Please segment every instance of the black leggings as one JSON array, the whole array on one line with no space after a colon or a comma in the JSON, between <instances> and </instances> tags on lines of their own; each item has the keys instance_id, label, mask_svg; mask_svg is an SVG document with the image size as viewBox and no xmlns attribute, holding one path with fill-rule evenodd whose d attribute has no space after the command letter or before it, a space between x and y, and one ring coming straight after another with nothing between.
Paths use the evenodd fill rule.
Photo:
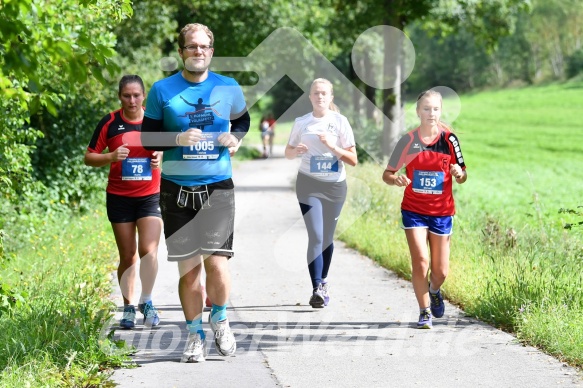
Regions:
<instances>
[{"instance_id":1,"label":"black leggings","mask_svg":"<svg viewBox=\"0 0 583 388\"><path fill-rule=\"evenodd\" d=\"M331 262L334 248L333 241L335 229L346 197L346 181L329 183L318 181L299 173L296 188L299 203L308 234L309 239L307 253L308 266L313 288L317 288L323 279L327 278Z\"/></svg>"}]
</instances>

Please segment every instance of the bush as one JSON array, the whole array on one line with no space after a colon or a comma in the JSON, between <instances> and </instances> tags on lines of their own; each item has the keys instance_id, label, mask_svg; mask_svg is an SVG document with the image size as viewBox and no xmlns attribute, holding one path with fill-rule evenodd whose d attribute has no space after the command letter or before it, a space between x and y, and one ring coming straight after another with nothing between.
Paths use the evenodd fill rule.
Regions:
<instances>
[{"instance_id":1,"label":"bush","mask_svg":"<svg viewBox=\"0 0 583 388\"><path fill-rule=\"evenodd\" d=\"M567 58L567 76L570 78L574 77L579 74L583 72L583 49L580 49Z\"/></svg>"}]
</instances>

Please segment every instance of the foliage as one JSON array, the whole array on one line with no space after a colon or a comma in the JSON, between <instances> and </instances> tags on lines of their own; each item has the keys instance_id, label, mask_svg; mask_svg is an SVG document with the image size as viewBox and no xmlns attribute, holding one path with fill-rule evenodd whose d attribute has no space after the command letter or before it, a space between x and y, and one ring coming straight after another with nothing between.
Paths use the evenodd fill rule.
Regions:
<instances>
[{"instance_id":1,"label":"foliage","mask_svg":"<svg viewBox=\"0 0 583 388\"><path fill-rule=\"evenodd\" d=\"M262 154L257 147L248 146L242 145L237 152L233 158L234 162L241 161L257 159L261 158Z\"/></svg>"},{"instance_id":2,"label":"foliage","mask_svg":"<svg viewBox=\"0 0 583 388\"><path fill-rule=\"evenodd\" d=\"M583 21L583 8L579 0L534 0L529 22L529 27L525 33L530 44L532 59L536 67L535 71L537 78L542 78L546 68L552 78L559 79L565 76L565 59L581 48L581 39L583 35L582 25Z\"/></svg>"},{"instance_id":3,"label":"foliage","mask_svg":"<svg viewBox=\"0 0 583 388\"><path fill-rule=\"evenodd\" d=\"M178 25L176 17L179 12L176 5L158 1L141 1L133 3L134 11L132 18L119 24L114 30L118 40L115 48L117 55L114 59L121 70L112 75L108 101L118 109L120 104L114 96L117 90L117 83L123 74L138 74L144 81L147 95L149 89L154 82L168 75L164 63L164 59L170 59L171 65L178 65L179 61L176 44Z\"/></svg>"},{"instance_id":4,"label":"foliage","mask_svg":"<svg viewBox=\"0 0 583 388\"><path fill-rule=\"evenodd\" d=\"M471 33L482 44L491 49L495 48L499 39L513 32L518 16L530 9L530 1L526 0L489 0L485 1L467 0L462 0L452 1L442 0L432 11L433 18L426 19L426 27L429 29L440 29L447 28L451 34L461 28Z\"/></svg>"},{"instance_id":5,"label":"foliage","mask_svg":"<svg viewBox=\"0 0 583 388\"><path fill-rule=\"evenodd\" d=\"M44 136L35 143L37 149L32 158L34 178L46 187L41 203L45 209L56 208L70 209L83 212L94 197L102 195L107 179L108 168L90 168L83 165L83 157L96 125L104 114L120 107L117 97L118 80L124 74L139 74L144 80L146 87L164 75L158 63L163 56L161 48L163 42L171 36L175 26L169 16L173 8L164 6L154 7L142 3L136 5L133 18L118 25L114 30L120 37L115 47L119 54L112 59L121 70L109 73L106 78L108 82L102 83L94 79L89 79L81 85L73 88L63 102L58 116L54 116L45 110L39 112L31 118L31 125L40 129ZM137 25L147 25L148 29L140 30ZM152 34L156 39L147 39L145 34ZM149 41L148 45L143 45L142 41Z\"/></svg>"},{"instance_id":6,"label":"foliage","mask_svg":"<svg viewBox=\"0 0 583 388\"><path fill-rule=\"evenodd\" d=\"M0 194L9 200L17 201L19 189L33 182L25 176L30 172L29 159L35 140L41 135L36 127L26 128L30 115L43 108L55 116L65 96L77 85L86 82L89 76L103 79L103 72L115 69L109 58L114 54L112 49L116 37L103 29L113 20L121 20L131 13L130 0L93 0L80 3L73 1L19 0L0 4L0 36L2 42L0 46L0 98L3 112L8 112L0 118L0 127L2 135L2 151L7 151L0 160L0 172L4 172Z\"/></svg>"},{"instance_id":7,"label":"foliage","mask_svg":"<svg viewBox=\"0 0 583 388\"><path fill-rule=\"evenodd\" d=\"M206 1L195 3L188 1L179 1L176 5L180 11L176 15L180 28L189 23L199 22L209 26L214 35L215 56L230 57L246 57L277 29L283 27L290 27L298 31L311 42L314 47L329 58L333 58L341 54L337 43L332 37L330 26L334 17L335 9L333 0L321 0L310 2L279 0L245 0L237 2L233 1L213 2ZM301 94L300 88L287 77L277 83L269 93L273 98L273 105L265 107L265 111L272 111L277 118L293 104ZM242 72L232 74L242 85L255 83L253 74ZM300 69L308 74L306 78L313 78L315 64L307 63ZM284 45L281 51L270 55L296 56L298 53L286 51Z\"/></svg>"},{"instance_id":8,"label":"foliage","mask_svg":"<svg viewBox=\"0 0 583 388\"><path fill-rule=\"evenodd\" d=\"M416 53L415 67L411 75L406 82L406 91L412 95L416 95L423 90L438 86L447 86L459 92L471 90L478 87L482 87L492 82L492 75L490 71L491 61L483 46L478 45L471 33L464 29L460 29L457 33L439 37L433 36L423 29L422 24L418 22L411 25L407 30L409 36L415 47Z\"/></svg>"},{"instance_id":9,"label":"foliage","mask_svg":"<svg viewBox=\"0 0 583 388\"><path fill-rule=\"evenodd\" d=\"M79 3L28 1L36 13L29 18L24 14L6 12L2 17L19 20L26 28L22 33L27 42L39 42L29 48L37 63L21 72L0 73L3 78L24 85L17 95L2 87L1 94L12 98L0 98L0 106L10 114L2 118L0 169L2 184L2 196L9 200L0 202L0 233L7 273L23 261L33 263L38 260L24 258L28 253L36 257L35 246L42 257L50 251L54 258L77 259L83 270L71 270L66 278L60 275L55 276L55 283L33 279L23 272L18 280L3 276L4 283L0 289L0 311L14 320L7 326L0 320L0 327L18 326L27 337L45 323L61 322L59 333L67 334L65 339L46 329L47 338L21 338L10 330L4 332L13 342L1 340L7 344L4 361L8 361L1 380L17 385L54 383L75 386L99 385L106 377L102 369L121 361L103 352L95 329L102 327L111 306L102 304L109 292L108 266L100 266L103 277L98 277L93 262L89 265L83 263L92 256L80 250L81 260L61 241L52 252L50 247L59 241L48 241L47 234L54 230L46 225L47 216L62 227L70 221L71 211L87 211L97 196L102 197L108 169L92 169L83 165L82 158L96 124L102 115L116 107L117 80L121 69L141 74L147 85L164 75L158 66L161 55L148 55L162 50L158 47L143 47L134 51L125 45L143 46L140 40L152 41L152 45L158 45L169 36L174 25L168 18L159 20L165 8L157 7L157 14L138 6L138 17L153 18L126 24L128 29L115 31L124 37L116 46L114 26L132 12L127 1L98 1ZM134 33L133 28L141 23L148 24L149 32L161 37L157 40ZM94 282L85 290L93 290L84 298L78 282L88 274ZM42 373L26 373L25 363L47 372L43 381L29 379ZM137 54L114 57L113 46L121 52ZM69 225L75 233L85 231L78 225ZM59 263L51 267L66 270L67 266ZM39 19L45 24L32 28ZM52 277L40 271L42 279ZM24 354L35 354L34 359L27 358ZM34 275L40 273L35 269L27 272ZM70 45L68 51L59 45ZM27 330L27 322L35 326ZM154 69L143 74L142 69Z\"/></svg>"},{"instance_id":10,"label":"foliage","mask_svg":"<svg viewBox=\"0 0 583 388\"><path fill-rule=\"evenodd\" d=\"M26 302L26 293L22 294L18 291L13 289L9 285L5 284L0 284L0 317L6 315L10 317L14 315L14 311L22 307Z\"/></svg>"}]
</instances>

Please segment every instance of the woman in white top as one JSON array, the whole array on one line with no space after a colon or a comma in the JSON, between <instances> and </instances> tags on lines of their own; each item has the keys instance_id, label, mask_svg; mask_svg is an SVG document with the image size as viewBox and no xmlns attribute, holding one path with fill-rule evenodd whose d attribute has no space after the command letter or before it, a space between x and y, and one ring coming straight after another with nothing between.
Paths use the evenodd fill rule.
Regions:
<instances>
[{"instance_id":1,"label":"woman in white top","mask_svg":"<svg viewBox=\"0 0 583 388\"><path fill-rule=\"evenodd\" d=\"M313 290L309 303L314 308L321 308L327 305L329 301L328 284L326 280L330 266L334 247L333 240L336 224L346 197L347 190L344 163L355 166L358 162L353 131L346 117L340 114L333 102L333 87L330 81L319 77L311 85L309 97L314 111L295 120L285 152L286 159L302 158L296 182L296 193L308 233L309 241L307 253L308 266Z\"/></svg>"}]
</instances>

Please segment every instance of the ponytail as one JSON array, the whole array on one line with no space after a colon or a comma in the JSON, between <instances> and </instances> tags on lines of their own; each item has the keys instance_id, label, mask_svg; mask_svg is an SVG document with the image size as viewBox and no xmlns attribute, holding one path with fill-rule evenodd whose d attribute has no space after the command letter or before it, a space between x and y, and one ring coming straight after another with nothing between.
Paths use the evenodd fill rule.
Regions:
<instances>
[{"instance_id":1,"label":"ponytail","mask_svg":"<svg viewBox=\"0 0 583 388\"><path fill-rule=\"evenodd\" d=\"M450 132L453 132L453 128L449 125L448 124L441 121L438 122L438 127L442 129L444 129Z\"/></svg>"},{"instance_id":2,"label":"ponytail","mask_svg":"<svg viewBox=\"0 0 583 388\"><path fill-rule=\"evenodd\" d=\"M338 107L333 103L335 102L331 102L329 108L330 111L337 112L339 113L340 111Z\"/></svg>"}]
</instances>

